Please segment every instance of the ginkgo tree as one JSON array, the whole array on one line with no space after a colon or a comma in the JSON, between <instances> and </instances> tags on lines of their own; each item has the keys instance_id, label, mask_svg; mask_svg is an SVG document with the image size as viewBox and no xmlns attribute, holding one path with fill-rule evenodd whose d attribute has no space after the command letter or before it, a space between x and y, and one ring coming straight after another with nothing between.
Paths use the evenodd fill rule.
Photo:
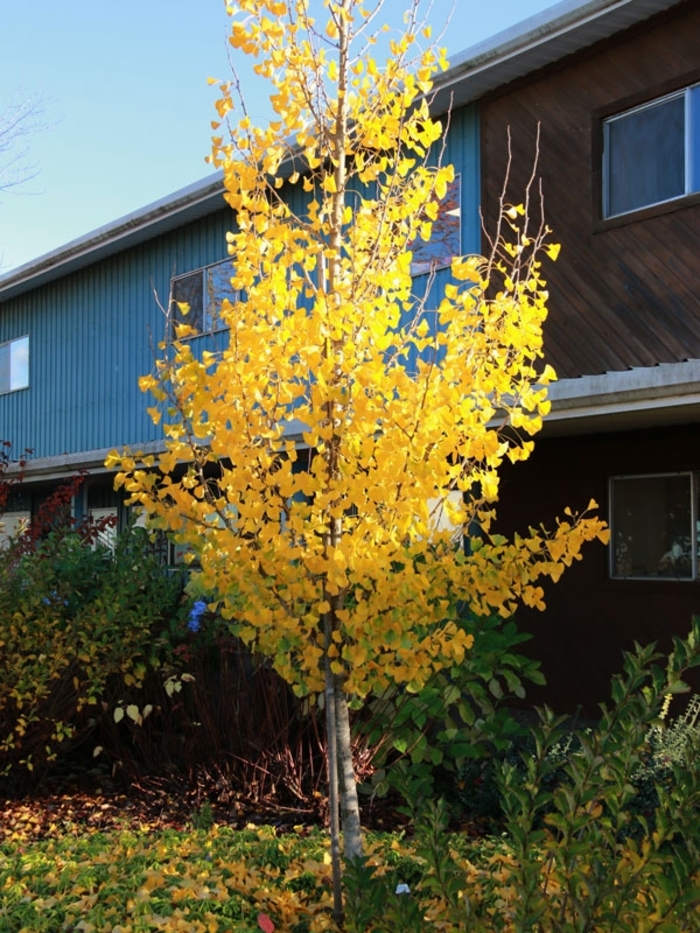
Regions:
<instances>
[{"instance_id":1,"label":"ginkgo tree","mask_svg":"<svg viewBox=\"0 0 700 933\"><path fill-rule=\"evenodd\" d=\"M590 539L606 540L605 524L587 511L509 541L491 533L501 464L526 458L548 408L547 385L555 376L543 363L542 332L547 297L539 260L557 252L542 221L532 222L527 207L504 205L486 256L455 256L450 281L438 296L434 276L412 279L412 257L418 243L429 240L455 169L441 162L445 125L429 112L433 79L447 64L419 22L418 0L409 7L402 36L389 39L387 60L381 66L371 57L382 0L324 0L323 22L312 19L308 0L239 0L230 6L232 50L255 57L255 71L272 83L273 121L256 127L246 111L237 78L221 84L212 161L222 172L232 216L228 239L233 295L216 310L228 334L221 350L205 349L191 324L173 322L175 334L140 387L154 396L153 419L163 419L164 454L113 453L107 464L121 468L117 481L158 527L190 546L201 568L201 584L241 638L267 657L299 694L326 695L333 839L338 840L334 772L338 769L345 855L361 853L360 822L350 748L348 705L390 685L417 692L434 672L462 663L472 644L456 616L457 600L466 601L475 614L511 614L519 603L544 608L541 578L557 579Z\"/></svg>"}]
</instances>

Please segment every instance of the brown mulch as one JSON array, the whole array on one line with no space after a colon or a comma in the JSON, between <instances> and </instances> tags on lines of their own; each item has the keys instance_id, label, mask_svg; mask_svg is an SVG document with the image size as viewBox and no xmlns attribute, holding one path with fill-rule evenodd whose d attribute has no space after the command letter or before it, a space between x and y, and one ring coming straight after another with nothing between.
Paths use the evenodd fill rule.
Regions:
<instances>
[{"instance_id":1,"label":"brown mulch","mask_svg":"<svg viewBox=\"0 0 700 933\"><path fill-rule=\"evenodd\" d=\"M213 822L241 829L252 823L274 825L281 833L302 825L325 825L325 801L320 797L307 807L288 807L273 801L255 800L227 788L225 792L183 776L145 778L123 786L108 775L96 773L50 780L27 795L5 796L0 784L0 842L31 841L68 833L79 835L88 831L131 830L144 832L171 829L205 828ZM395 812L394 807L382 800L363 807L363 826L379 830L391 830L406 822L406 818Z\"/></svg>"}]
</instances>

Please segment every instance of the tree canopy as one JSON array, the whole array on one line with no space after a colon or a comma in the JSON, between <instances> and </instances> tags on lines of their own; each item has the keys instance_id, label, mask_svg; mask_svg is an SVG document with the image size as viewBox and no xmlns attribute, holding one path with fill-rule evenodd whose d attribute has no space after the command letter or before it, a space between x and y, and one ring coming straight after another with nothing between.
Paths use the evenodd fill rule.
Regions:
<instances>
[{"instance_id":1,"label":"tree canopy","mask_svg":"<svg viewBox=\"0 0 700 933\"><path fill-rule=\"evenodd\" d=\"M418 20L418 3L409 7L404 35L389 40L389 57L381 66L371 55L381 2L325 0L326 23L316 24L305 0L241 0L231 6L231 48L255 57L255 70L272 83L273 121L255 127L240 98L237 78L222 83L211 162L222 171L232 217L228 243L234 296L217 309L227 337L217 350L188 323L173 323L174 339L164 341L153 372L140 383L156 399L150 414L163 422L165 452L148 458L132 451L111 455L107 463L121 467L117 481L147 513L152 524L192 547L206 592L240 637L271 658L275 667L301 694L330 691L344 719L348 700L395 684L418 691L434 671L463 662L472 642L459 625L457 603L464 600L475 614L511 614L519 603L544 608L542 578L557 579L590 539L606 540L605 524L593 515L565 515L550 532L538 527L510 541L492 533L502 463L526 458L549 407L546 388L555 375L543 362L542 325L547 313L547 294L539 262L558 250L541 219L533 220L530 190L523 205L504 204L486 256L454 256L450 282L438 296L433 274L415 277L411 265L416 244L430 239L455 170L441 159L447 122L430 114L433 79L447 64Z\"/></svg>"}]
</instances>

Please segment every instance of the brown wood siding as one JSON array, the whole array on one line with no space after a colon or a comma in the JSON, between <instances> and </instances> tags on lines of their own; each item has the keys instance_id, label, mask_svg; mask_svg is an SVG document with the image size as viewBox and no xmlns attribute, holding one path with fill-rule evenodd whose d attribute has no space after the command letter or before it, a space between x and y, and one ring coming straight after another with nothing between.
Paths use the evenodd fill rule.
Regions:
<instances>
[{"instance_id":1,"label":"brown wood siding","mask_svg":"<svg viewBox=\"0 0 700 933\"><path fill-rule=\"evenodd\" d=\"M548 686L527 692L529 703L547 703L560 713L573 713L579 705L586 715L594 716L599 703L609 698L610 678L622 670L622 652L638 644L657 642L660 650L670 651L672 635L687 635L693 614L700 614L700 581L610 579L608 548L596 542L585 546L582 560L567 569L558 584L544 583L546 611L520 609L515 616L521 628L534 636L526 651L542 662ZM529 461L509 467L503 472L496 530L509 535L543 523L550 528L568 505L575 510L584 509L592 496L598 503L600 516L609 519L608 486L611 476L692 471L700 470L700 436L697 425L662 429L539 440ZM700 675L694 675L693 688L700 692Z\"/></svg>"},{"instance_id":2,"label":"brown wood siding","mask_svg":"<svg viewBox=\"0 0 700 933\"><path fill-rule=\"evenodd\" d=\"M619 110L700 79L700 6L683 3L672 17L666 15L581 55L481 102L482 200L487 229L494 229L497 201L506 172L508 127L511 133L513 158L508 190L510 202L521 202L536 150L537 127L540 123L539 168L544 194L546 219L563 248L558 262L544 267L550 293L550 314L545 331L547 357L562 378L642 367L700 357L700 199L696 196L671 210L653 211L635 220L605 224L600 223L599 160L601 115Z\"/></svg>"}]
</instances>

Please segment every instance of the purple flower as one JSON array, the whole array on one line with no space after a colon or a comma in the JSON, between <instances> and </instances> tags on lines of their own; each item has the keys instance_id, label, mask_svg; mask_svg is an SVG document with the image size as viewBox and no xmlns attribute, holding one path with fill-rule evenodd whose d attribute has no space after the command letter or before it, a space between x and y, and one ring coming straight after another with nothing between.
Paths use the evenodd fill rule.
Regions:
<instances>
[{"instance_id":1,"label":"purple flower","mask_svg":"<svg viewBox=\"0 0 700 933\"><path fill-rule=\"evenodd\" d=\"M196 633L201 629L201 618L207 610L207 603L202 599L197 599L193 605L190 611L188 619L187 627L189 631Z\"/></svg>"}]
</instances>

